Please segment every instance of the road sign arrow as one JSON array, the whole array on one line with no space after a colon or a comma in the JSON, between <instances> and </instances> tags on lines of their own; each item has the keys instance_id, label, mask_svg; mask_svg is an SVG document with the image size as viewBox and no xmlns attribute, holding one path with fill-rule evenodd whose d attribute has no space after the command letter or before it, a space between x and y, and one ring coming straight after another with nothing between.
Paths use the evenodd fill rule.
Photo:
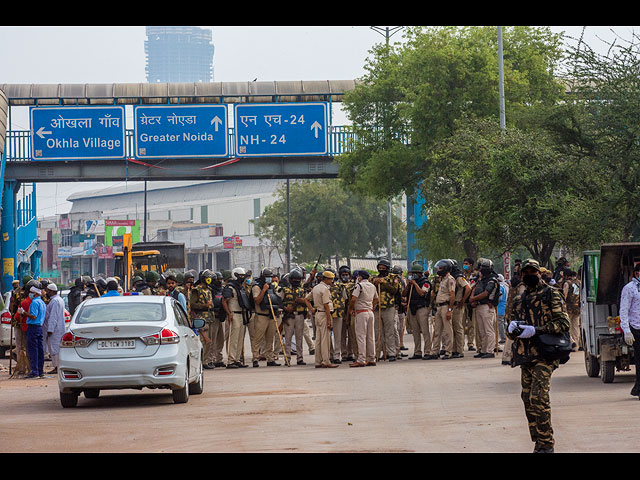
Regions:
<instances>
[{"instance_id":1,"label":"road sign arrow","mask_svg":"<svg viewBox=\"0 0 640 480\"><path fill-rule=\"evenodd\" d=\"M322 126L316 121L311 125L310 129L313 130L315 129L315 138L318 138L318 129L322 129Z\"/></svg>"},{"instance_id":2,"label":"road sign arrow","mask_svg":"<svg viewBox=\"0 0 640 480\"><path fill-rule=\"evenodd\" d=\"M215 123L215 130L217 133L219 126L224 122L217 116L215 116L211 121L211 125L214 125Z\"/></svg>"},{"instance_id":3,"label":"road sign arrow","mask_svg":"<svg viewBox=\"0 0 640 480\"><path fill-rule=\"evenodd\" d=\"M44 126L42 127L36 131L36 133L39 137L44 139L45 138L44 135L47 134L52 134L52 131L47 131L43 129L45 128Z\"/></svg>"}]
</instances>

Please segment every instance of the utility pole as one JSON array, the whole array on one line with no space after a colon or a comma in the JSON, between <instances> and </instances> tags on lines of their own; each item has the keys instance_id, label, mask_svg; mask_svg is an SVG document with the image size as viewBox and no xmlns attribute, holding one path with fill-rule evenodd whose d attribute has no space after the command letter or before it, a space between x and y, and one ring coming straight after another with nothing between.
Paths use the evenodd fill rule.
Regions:
<instances>
[{"instance_id":1,"label":"utility pole","mask_svg":"<svg viewBox=\"0 0 640 480\"><path fill-rule=\"evenodd\" d=\"M287 177L286 184L286 200L287 220L286 243L286 272L289 273L290 271L291 259L290 236L290 195L289 197L290 191L290 181Z\"/></svg>"},{"instance_id":2,"label":"utility pole","mask_svg":"<svg viewBox=\"0 0 640 480\"><path fill-rule=\"evenodd\" d=\"M389 262L392 263L392 214L391 201L387 199L387 253ZM371 26L370 28L378 33L382 34L385 38L387 49L388 51L390 37L394 34L401 30L404 26L388 27L381 27ZM385 122L385 129L386 131L386 120ZM385 131L384 134L389 133ZM386 111L385 114L386 117Z\"/></svg>"},{"instance_id":3,"label":"utility pole","mask_svg":"<svg viewBox=\"0 0 640 480\"><path fill-rule=\"evenodd\" d=\"M147 240L147 182L145 179L144 184L144 218L143 241L146 242Z\"/></svg>"},{"instance_id":4,"label":"utility pole","mask_svg":"<svg viewBox=\"0 0 640 480\"><path fill-rule=\"evenodd\" d=\"M506 124L505 119L505 108L504 85L504 74L503 51L502 26L498 26L498 49L499 71L499 99L500 121L500 129L504 132Z\"/></svg>"}]
</instances>

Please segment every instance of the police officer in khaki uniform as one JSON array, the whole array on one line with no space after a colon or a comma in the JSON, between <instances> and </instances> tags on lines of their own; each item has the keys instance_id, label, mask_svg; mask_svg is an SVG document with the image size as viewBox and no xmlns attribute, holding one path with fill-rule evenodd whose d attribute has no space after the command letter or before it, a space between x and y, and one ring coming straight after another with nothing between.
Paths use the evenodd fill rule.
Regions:
<instances>
[{"instance_id":1,"label":"police officer in khaki uniform","mask_svg":"<svg viewBox=\"0 0 640 480\"><path fill-rule=\"evenodd\" d=\"M425 357L431 354L431 335L429 327L429 314L431 290L431 285L427 278L423 274L423 267L419 264L414 264L411 267L407 285L403 291L402 296L407 299L407 319L408 327L412 332L414 340L414 354L408 359L423 359L423 351Z\"/></svg>"},{"instance_id":2,"label":"police officer in khaki uniform","mask_svg":"<svg viewBox=\"0 0 640 480\"><path fill-rule=\"evenodd\" d=\"M247 293L244 287L246 273L243 268L239 267L232 270L232 276L223 290L222 304L227 316L228 328L227 351L227 364L226 368L243 368L248 367L241 361L242 357L246 327L250 319L250 307Z\"/></svg>"},{"instance_id":3,"label":"police officer in khaki uniform","mask_svg":"<svg viewBox=\"0 0 640 480\"><path fill-rule=\"evenodd\" d=\"M476 338L475 319L475 310L467 303L464 310L464 323L465 335L467 339L467 347L469 351L476 351L475 345L477 344ZM472 292L473 291L475 282L474 267L475 262L473 258L468 257L463 260L463 275L469 284Z\"/></svg>"},{"instance_id":4,"label":"police officer in khaki uniform","mask_svg":"<svg viewBox=\"0 0 640 480\"><path fill-rule=\"evenodd\" d=\"M562 284L562 290L565 298L567 314L568 314L570 323L570 334L574 352L577 348L582 349L582 343L580 331L580 294L581 286L575 271L569 270L564 270L564 280Z\"/></svg>"},{"instance_id":5,"label":"police officer in khaki uniform","mask_svg":"<svg viewBox=\"0 0 640 480\"><path fill-rule=\"evenodd\" d=\"M493 270L493 264L490 259L481 258L477 260L480 273L480 278L477 282L473 293L469 300L476 311L476 325L481 343L478 353L473 358L495 358L494 350L496 347L496 332L495 328L496 314L493 300L496 295L499 295L500 288L497 276Z\"/></svg>"},{"instance_id":6,"label":"police officer in khaki uniform","mask_svg":"<svg viewBox=\"0 0 640 480\"><path fill-rule=\"evenodd\" d=\"M462 272L459 270L457 262L451 259L453 266L451 274L454 278L456 283L455 292L455 299L452 318L452 325L454 341L453 346L452 358L460 358L464 357L464 340L465 336L464 325L464 316L466 308L466 304L471 292L471 289Z\"/></svg>"},{"instance_id":7,"label":"police officer in khaki uniform","mask_svg":"<svg viewBox=\"0 0 640 480\"><path fill-rule=\"evenodd\" d=\"M378 299L377 289L369 280L369 273L363 269L355 272L357 282L354 286L348 308L347 315L350 319L354 313L353 319L355 326L358 353L355 361L348 366L352 367L376 366L376 360L375 329L374 327L375 319L374 312Z\"/></svg>"},{"instance_id":8,"label":"police officer in khaki uniform","mask_svg":"<svg viewBox=\"0 0 640 480\"><path fill-rule=\"evenodd\" d=\"M453 347L453 333L452 324L453 310L455 299L455 280L451 274L453 265L450 259L441 259L433 266L440 280L437 293L434 300L436 311L434 319L434 330L433 335L431 356L439 356L439 350L441 343L444 351L442 359L450 359Z\"/></svg>"},{"instance_id":9,"label":"police officer in khaki uniform","mask_svg":"<svg viewBox=\"0 0 640 480\"><path fill-rule=\"evenodd\" d=\"M329 287L335 277L331 271L326 270L322 272L322 279L312 290L307 298L312 297L312 301L316 311L315 315L316 337L315 368L333 368L340 365L331 363L330 352L332 321L333 301L332 303Z\"/></svg>"},{"instance_id":10,"label":"police officer in khaki uniform","mask_svg":"<svg viewBox=\"0 0 640 480\"><path fill-rule=\"evenodd\" d=\"M269 297L272 282L274 274L270 268L264 268L261 272L259 277L252 285L252 293L255 305L255 312L252 322L254 322L254 333L251 339L252 361L253 367L258 367L261 347L267 362L267 366L281 366L275 360L275 356L273 347L277 321L272 314L272 307L274 300Z\"/></svg>"}]
</instances>

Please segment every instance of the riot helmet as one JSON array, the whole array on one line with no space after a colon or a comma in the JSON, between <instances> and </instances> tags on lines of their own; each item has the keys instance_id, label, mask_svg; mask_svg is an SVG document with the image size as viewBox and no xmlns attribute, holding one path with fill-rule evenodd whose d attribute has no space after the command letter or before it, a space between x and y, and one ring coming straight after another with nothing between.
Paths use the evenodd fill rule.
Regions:
<instances>
[{"instance_id":1,"label":"riot helmet","mask_svg":"<svg viewBox=\"0 0 640 480\"><path fill-rule=\"evenodd\" d=\"M450 259L441 259L434 265L434 269L439 276L444 276L452 271L453 265Z\"/></svg>"}]
</instances>

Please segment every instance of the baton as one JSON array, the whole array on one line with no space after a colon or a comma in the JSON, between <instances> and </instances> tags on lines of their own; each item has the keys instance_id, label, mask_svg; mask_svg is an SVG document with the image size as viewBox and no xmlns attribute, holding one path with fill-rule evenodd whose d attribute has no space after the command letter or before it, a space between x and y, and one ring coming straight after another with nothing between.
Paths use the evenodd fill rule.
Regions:
<instances>
[{"instance_id":1,"label":"baton","mask_svg":"<svg viewBox=\"0 0 640 480\"><path fill-rule=\"evenodd\" d=\"M267 291L266 294L268 298L271 311L275 326L276 326L276 332L280 341L283 353L287 366L290 367L290 363L286 353L286 350L279 331L273 307L270 296L269 295Z\"/></svg>"}]
</instances>

